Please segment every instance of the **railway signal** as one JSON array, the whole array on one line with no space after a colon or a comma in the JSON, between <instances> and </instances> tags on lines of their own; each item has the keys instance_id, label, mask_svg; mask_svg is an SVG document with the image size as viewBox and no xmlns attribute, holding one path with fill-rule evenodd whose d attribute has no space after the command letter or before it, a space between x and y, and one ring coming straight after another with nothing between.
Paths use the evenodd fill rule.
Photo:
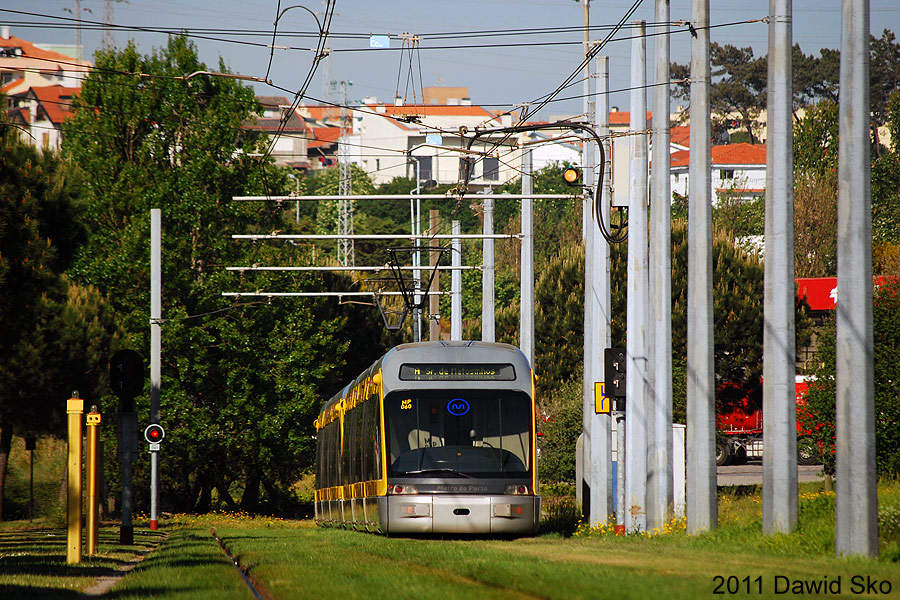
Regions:
<instances>
[{"instance_id":1,"label":"railway signal","mask_svg":"<svg viewBox=\"0 0 900 600\"><path fill-rule=\"evenodd\" d=\"M160 447L160 442L165 438L165 432L162 426L158 424L151 424L145 429L144 434L145 439L150 445L150 451L152 452L159 451Z\"/></svg>"},{"instance_id":2,"label":"railway signal","mask_svg":"<svg viewBox=\"0 0 900 600\"><path fill-rule=\"evenodd\" d=\"M623 397L627 394L625 392L626 362L626 350L623 348L606 348L604 351L605 367L605 392L608 397Z\"/></svg>"},{"instance_id":3,"label":"railway signal","mask_svg":"<svg viewBox=\"0 0 900 600\"><path fill-rule=\"evenodd\" d=\"M563 180L565 184L570 185L580 185L581 181L581 171L576 167L570 165L565 168L563 172Z\"/></svg>"}]
</instances>

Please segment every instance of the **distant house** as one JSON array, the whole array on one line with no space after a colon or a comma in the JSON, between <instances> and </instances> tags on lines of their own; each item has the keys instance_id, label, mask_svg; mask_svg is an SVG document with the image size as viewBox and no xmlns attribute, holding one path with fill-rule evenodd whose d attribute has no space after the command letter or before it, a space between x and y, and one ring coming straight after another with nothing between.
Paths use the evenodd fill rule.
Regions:
<instances>
[{"instance_id":1,"label":"distant house","mask_svg":"<svg viewBox=\"0 0 900 600\"><path fill-rule=\"evenodd\" d=\"M393 104L380 104L370 97L361 108L352 112L352 131L344 140L348 145L350 158L368 173L376 185L391 181L395 177L407 177L425 182L431 180L439 184L458 183L460 162L466 142L460 135L460 131L472 133L478 128L493 128L501 126L502 120L484 108L476 106L464 99L457 105L404 105L399 99ZM516 150L517 136L489 135L481 138L473 148L476 152L489 150L497 143L501 148L485 155L468 155L477 157L469 185L471 190L477 191L499 185L518 177L521 163L521 151Z\"/></svg>"},{"instance_id":2,"label":"distant house","mask_svg":"<svg viewBox=\"0 0 900 600\"><path fill-rule=\"evenodd\" d=\"M764 196L765 192L766 166L766 146L762 144L737 143L733 144L713 146L711 150L711 193L714 204L725 197L742 200L750 200ZM682 150L671 153L671 186L673 192L687 197L689 189L689 179L688 175L690 154L690 150Z\"/></svg>"},{"instance_id":3,"label":"distant house","mask_svg":"<svg viewBox=\"0 0 900 600\"><path fill-rule=\"evenodd\" d=\"M272 148L271 156L276 164L302 170L311 168L307 154L307 146L310 136L309 127L296 111L291 110L291 104L285 96L258 96L257 99L262 106L261 114L245 122L242 127L245 131L258 133L265 136Z\"/></svg>"},{"instance_id":4,"label":"distant house","mask_svg":"<svg viewBox=\"0 0 900 600\"><path fill-rule=\"evenodd\" d=\"M9 97L9 108L7 112L10 122L17 126L21 138L25 141L47 150L59 150L61 142L61 129L63 121L71 115L69 108L73 97L79 93L80 88L70 88L58 85L41 87L32 87L23 92L14 94Z\"/></svg>"},{"instance_id":5,"label":"distant house","mask_svg":"<svg viewBox=\"0 0 900 600\"><path fill-rule=\"evenodd\" d=\"M8 25L0 28L0 92L9 95L22 93L33 87L59 86L72 87L80 87L83 79L92 67L90 62L76 59L62 53L42 48L28 41L11 35Z\"/></svg>"},{"instance_id":6,"label":"distant house","mask_svg":"<svg viewBox=\"0 0 900 600\"><path fill-rule=\"evenodd\" d=\"M12 35L8 26L3 26L0 30L0 93L6 95L8 104L5 108L9 119L17 128L22 139L44 149L56 150L60 147L62 122L70 115L69 107L72 99L80 90L81 83L91 68L91 62L76 59L62 53L44 48Z\"/></svg>"}]
</instances>

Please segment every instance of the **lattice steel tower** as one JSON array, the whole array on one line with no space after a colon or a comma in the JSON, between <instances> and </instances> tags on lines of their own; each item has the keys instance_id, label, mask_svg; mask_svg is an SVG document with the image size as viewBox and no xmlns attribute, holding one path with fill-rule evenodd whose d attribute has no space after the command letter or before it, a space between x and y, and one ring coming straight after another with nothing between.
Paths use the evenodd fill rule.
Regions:
<instances>
[{"instance_id":1,"label":"lattice steel tower","mask_svg":"<svg viewBox=\"0 0 900 600\"><path fill-rule=\"evenodd\" d=\"M332 82L341 88L340 138L338 151L339 173L339 195L343 197L339 200L338 213L338 235L353 235L353 216L355 205L354 201L346 196L352 195L352 182L350 154L347 137L352 131L351 115L347 105L347 87L352 84L346 81ZM343 266L351 266L355 265L354 244L353 239L339 239L337 251L339 263Z\"/></svg>"}]
</instances>

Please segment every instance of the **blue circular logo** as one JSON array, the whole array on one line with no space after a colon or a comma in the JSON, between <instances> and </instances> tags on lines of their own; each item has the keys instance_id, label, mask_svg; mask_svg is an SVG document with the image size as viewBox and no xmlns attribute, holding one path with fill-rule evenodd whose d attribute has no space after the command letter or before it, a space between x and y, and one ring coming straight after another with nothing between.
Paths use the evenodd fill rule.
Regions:
<instances>
[{"instance_id":1,"label":"blue circular logo","mask_svg":"<svg viewBox=\"0 0 900 600\"><path fill-rule=\"evenodd\" d=\"M465 400L460 398L456 398L449 401L447 405L447 411L452 414L456 416L460 416L464 415L469 411L470 407L469 403Z\"/></svg>"}]
</instances>

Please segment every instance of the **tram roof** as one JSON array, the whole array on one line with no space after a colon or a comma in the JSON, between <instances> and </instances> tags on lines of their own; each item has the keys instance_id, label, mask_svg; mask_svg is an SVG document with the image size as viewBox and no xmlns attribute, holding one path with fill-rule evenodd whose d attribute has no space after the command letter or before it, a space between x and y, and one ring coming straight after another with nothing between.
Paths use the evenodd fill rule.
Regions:
<instances>
[{"instance_id":1,"label":"tram roof","mask_svg":"<svg viewBox=\"0 0 900 600\"><path fill-rule=\"evenodd\" d=\"M466 340L462 341L432 341L401 344L392 348L330 399L323 407L321 412L342 399L357 385L386 367L399 369L400 365L408 362L423 363L436 363L447 360L449 351L456 355L450 364L482 361L487 362L507 362L518 367L530 375L530 366L526 357L518 347L503 343ZM503 354L503 359L498 359L498 352Z\"/></svg>"}]
</instances>

